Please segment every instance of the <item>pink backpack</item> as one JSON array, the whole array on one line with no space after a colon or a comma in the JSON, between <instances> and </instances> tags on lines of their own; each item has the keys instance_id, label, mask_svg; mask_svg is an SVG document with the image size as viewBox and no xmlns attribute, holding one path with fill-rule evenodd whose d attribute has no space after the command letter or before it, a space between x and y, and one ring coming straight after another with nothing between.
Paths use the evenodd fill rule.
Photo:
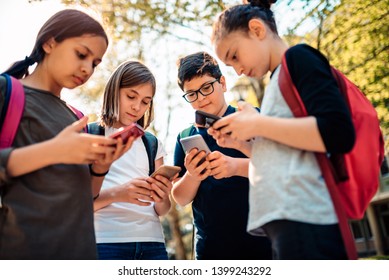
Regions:
<instances>
[{"instance_id":1,"label":"pink backpack","mask_svg":"<svg viewBox=\"0 0 389 280\"><path fill-rule=\"evenodd\" d=\"M8 75L2 75L7 79L6 102L2 111L6 113L5 114L3 125L0 132L0 149L10 147L16 134L17 129L24 109L25 100L24 91L22 84L16 79ZM8 99L8 104L6 103Z\"/></svg>"},{"instance_id":2,"label":"pink backpack","mask_svg":"<svg viewBox=\"0 0 389 280\"><path fill-rule=\"evenodd\" d=\"M3 74L6 79L7 83L6 95L4 107L2 111L2 117L4 116L3 124L0 131L0 149L11 147L17 131L24 109L25 100L25 96L23 86L20 81L9 75ZM71 106L72 105L67 104L68 106L76 115L79 118L83 117L82 112Z\"/></svg>"},{"instance_id":3,"label":"pink backpack","mask_svg":"<svg viewBox=\"0 0 389 280\"><path fill-rule=\"evenodd\" d=\"M384 155L384 143L376 111L370 102L354 83L348 80L344 74L331 66L332 73L347 104L350 111L356 134L355 144L353 148L348 154L336 155L330 158L324 153L317 153L315 154L333 202L338 218L340 227L348 254L351 260L357 257L354 240L348 226L348 219L362 219L367 208L371 200L378 190L380 169ZM307 112L299 94L291 78L284 54L279 76L279 85L284 98L289 106L295 117L300 117L307 116Z\"/></svg>"}]
</instances>

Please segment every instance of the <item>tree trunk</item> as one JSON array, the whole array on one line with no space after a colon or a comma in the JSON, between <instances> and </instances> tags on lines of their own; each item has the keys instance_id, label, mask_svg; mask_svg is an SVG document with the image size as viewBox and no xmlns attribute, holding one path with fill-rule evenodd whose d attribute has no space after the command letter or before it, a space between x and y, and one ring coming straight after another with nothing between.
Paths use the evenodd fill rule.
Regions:
<instances>
[{"instance_id":1,"label":"tree trunk","mask_svg":"<svg viewBox=\"0 0 389 280\"><path fill-rule=\"evenodd\" d=\"M176 204L174 200L172 200L172 204L171 209L167 217L168 219L172 235L172 246L175 250L175 259L180 260L187 260L186 255L185 246L182 237L179 221L179 214L176 208Z\"/></svg>"}]
</instances>

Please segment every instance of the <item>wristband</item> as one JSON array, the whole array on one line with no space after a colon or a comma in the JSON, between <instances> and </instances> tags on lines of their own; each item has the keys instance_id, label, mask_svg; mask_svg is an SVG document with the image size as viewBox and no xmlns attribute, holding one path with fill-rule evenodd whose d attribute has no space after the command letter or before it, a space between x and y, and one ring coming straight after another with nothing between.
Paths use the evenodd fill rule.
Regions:
<instances>
[{"instance_id":1,"label":"wristband","mask_svg":"<svg viewBox=\"0 0 389 280\"><path fill-rule=\"evenodd\" d=\"M102 173L98 173L94 172L92 168L92 164L89 164L89 170L91 175L97 177L104 177L109 171L108 169L106 172Z\"/></svg>"}]
</instances>

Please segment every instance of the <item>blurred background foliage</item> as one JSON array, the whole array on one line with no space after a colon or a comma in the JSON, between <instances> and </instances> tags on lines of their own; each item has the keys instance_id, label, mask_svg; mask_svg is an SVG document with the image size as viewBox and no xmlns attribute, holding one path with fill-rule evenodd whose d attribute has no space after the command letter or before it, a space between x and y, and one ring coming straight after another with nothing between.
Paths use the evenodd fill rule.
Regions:
<instances>
[{"instance_id":1,"label":"blurred background foliage","mask_svg":"<svg viewBox=\"0 0 389 280\"><path fill-rule=\"evenodd\" d=\"M173 94L179 92L176 82L175 65L165 65L186 51L174 48L176 42L184 42L208 50L212 49L209 38L211 25L217 14L230 5L241 3L241 1L227 1L205 0L194 1L178 0L148 0L144 1L132 0L62 0L62 4L71 5L76 4L91 8L101 13L111 36L111 44L106 64L84 88L89 94L85 101L91 106L91 112L97 112L100 105L99 100L103 92L105 82L114 68L122 61L130 57L167 67L165 81L158 90L163 97L158 106L163 106L167 116L158 118L163 122L163 129L152 127L153 132L163 141L170 136L175 139L176 135L170 135L171 121L171 115L180 103L173 98ZM376 108L385 137L387 151L389 147L389 70L388 66L389 50L389 8L389 0L376 0L370 1L358 0L285 0L276 3L273 7L277 23L283 30L281 34L290 45L304 42L316 47L327 56L332 65L344 72L349 78L359 86ZM163 221L167 244L170 257L177 259L187 259L192 257L192 236L193 232L191 206L181 207L174 205ZM231 89L231 104L242 98L255 105L260 105L267 78L259 80L239 77ZM165 46L173 52L174 57L166 57L156 56ZM91 113L92 119L97 117L97 113ZM283 21L288 21L288 26L283 26Z\"/></svg>"}]
</instances>

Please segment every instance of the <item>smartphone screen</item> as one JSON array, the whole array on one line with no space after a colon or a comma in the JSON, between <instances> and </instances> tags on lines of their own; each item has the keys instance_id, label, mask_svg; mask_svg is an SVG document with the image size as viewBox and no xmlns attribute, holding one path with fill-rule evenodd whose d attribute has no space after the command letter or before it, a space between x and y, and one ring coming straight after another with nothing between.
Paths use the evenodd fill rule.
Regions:
<instances>
[{"instance_id":1,"label":"smartphone screen","mask_svg":"<svg viewBox=\"0 0 389 280\"><path fill-rule=\"evenodd\" d=\"M143 136L145 132L144 131L142 127L136 123L132 123L132 124L126 127L123 127L119 129L109 137L116 139L119 137L121 137L124 145L125 144L127 143L129 138L132 136L136 138Z\"/></svg>"},{"instance_id":2,"label":"smartphone screen","mask_svg":"<svg viewBox=\"0 0 389 280\"><path fill-rule=\"evenodd\" d=\"M201 135L197 134L198 135L188 136L190 137L181 138L180 141L185 151L188 152L194 148L196 148L200 151L206 151L207 154L211 152L208 146L205 141Z\"/></svg>"},{"instance_id":3,"label":"smartphone screen","mask_svg":"<svg viewBox=\"0 0 389 280\"><path fill-rule=\"evenodd\" d=\"M212 152L211 151L205 141L201 135L197 134L198 135L188 136L190 137L181 138L180 141L185 151L186 152L190 152L193 148L197 148L199 152L204 151L206 152L206 154L203 159L197 164L200 165L205 161L205 156Z\"/></svg>"}]
</instances>

